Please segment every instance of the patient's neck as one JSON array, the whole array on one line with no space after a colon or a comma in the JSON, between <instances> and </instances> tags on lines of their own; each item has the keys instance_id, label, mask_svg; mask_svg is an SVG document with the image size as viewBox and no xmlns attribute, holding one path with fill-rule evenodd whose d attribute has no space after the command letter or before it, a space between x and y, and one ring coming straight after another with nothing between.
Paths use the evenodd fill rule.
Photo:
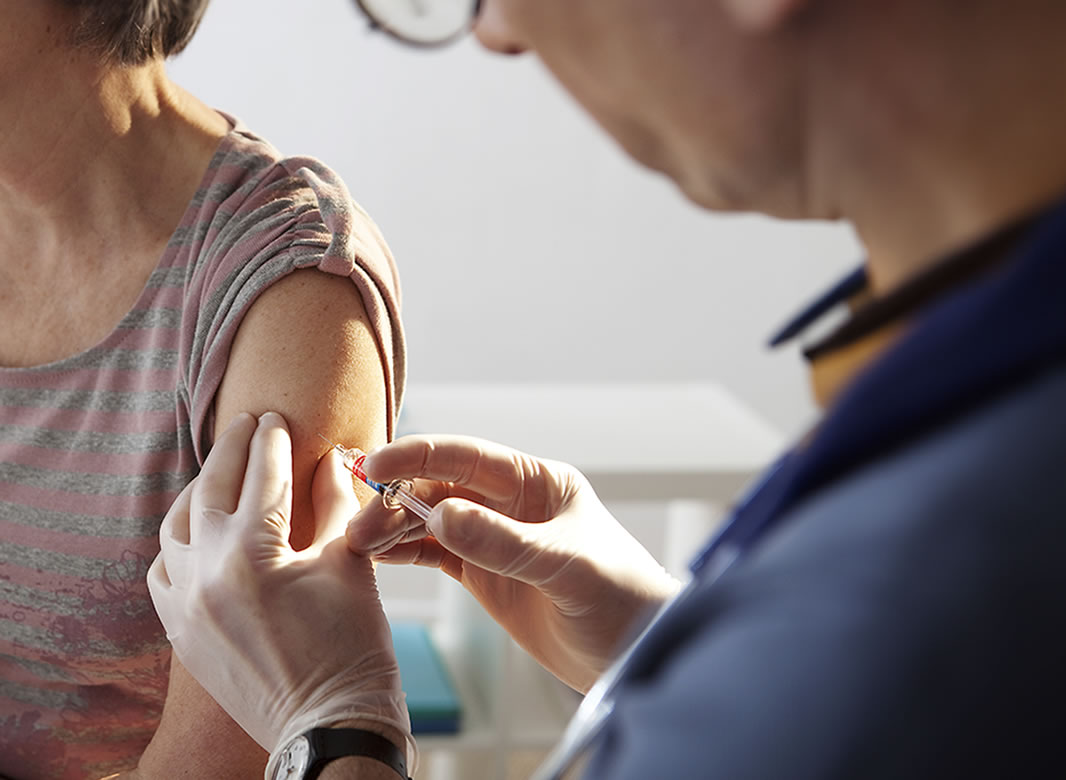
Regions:
<instances>
[{"instance_id":1,"label":"patient's neck","mask_svg":"<svg viewBox=\"0 0 1066 780\"><path fill-rule=\"evenodd\" d=\"M0 317L6 326L0 337L0 366L33 366L79 353L105 337L136 301L198 187L229 122L169 82L161 60L134 67L117 66L89 49L74 47L62 33L62 2L0 4L0 207Z\"/></svg>"},{"instance_id":2,"label":"patient's neck","mask_svg":"<svg viewBox=\"0 0 1066 780\"><path fill-rule=\"evenodd\" d=\"M137 67L123 67L108 61L93 50L74 46L62 31L67 21L55 3L17 4L20 15L0 5L0 195L0 236L9 247L17 237L22 262L69 264L94 253L84 251L95 244L115 244L115 236L122 236L125 247L156 247L171 233L196 187L218 141L228 128L225 119L170 83L159 59ZM0 251L0 265L8 253Z\"/></svg>"}]
</instances>

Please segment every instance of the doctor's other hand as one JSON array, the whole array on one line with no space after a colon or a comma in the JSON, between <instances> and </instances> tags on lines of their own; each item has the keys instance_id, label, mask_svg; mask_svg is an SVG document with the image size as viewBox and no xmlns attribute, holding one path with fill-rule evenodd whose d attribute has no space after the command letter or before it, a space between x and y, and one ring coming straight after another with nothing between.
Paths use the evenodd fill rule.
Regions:
<instances>
[{"instance_id":1,"label":"doctor's other hand","mask_svg":"<svg viewBox=\"0 0 1066 780\"><path fill-rule=\"evenodd\" d=\"M370 478L386 484L396 479L415 479L415 492L434 509L425 523L406 510L387 509L379 500L368 503L347 528L348 546L355 552L368 554L382 563L436 566L463 584L510 635L560 680L584 693L612 660L637 618L649 614L681 587L609 513L582 474L567 464L539 459L497 444L473 438L408 436L380 448L367 457L363 467Z\"/></svg>"},{"instance_id":2,"label":"doctor's other hand","mask_svg":"<svg viewBox=\"0 0 1066 780\"><path fill-rule=\"evenodd\" d=\"M317 469L311 491L317 537L309 549L295 553L288 543L292 493L292 460L290 436L282 416L270 412L258 420L241 414L216 441L200 475L184 490L166 516L160 531L161 552L147 574L150 593L178 659L241 727L276 758L278 750L293 737L314 726L340 724L376 731L407 750L412 767L414 746L390 632L382 609L370 560L350 553L343 538L345 524L360 507L338 453L329 452Z\"/></svg>"}]
</instances>

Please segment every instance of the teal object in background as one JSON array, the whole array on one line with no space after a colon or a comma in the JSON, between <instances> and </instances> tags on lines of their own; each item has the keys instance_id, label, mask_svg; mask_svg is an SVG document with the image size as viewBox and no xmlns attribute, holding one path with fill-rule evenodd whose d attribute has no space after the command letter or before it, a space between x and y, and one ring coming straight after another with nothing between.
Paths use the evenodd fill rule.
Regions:
<instances>
[{"instance_id":1,"label":"teal object in background","mask_svg":"<svg viewBox=\"0 0 1066 780\"><path fill-rule=\"evenodd\" d=\"M461 720L461 703L442 660L425 626L419 623L393 622L391 629L412 726L413 734L452 734L459 732Z\"/></svg>"}]
</instances>

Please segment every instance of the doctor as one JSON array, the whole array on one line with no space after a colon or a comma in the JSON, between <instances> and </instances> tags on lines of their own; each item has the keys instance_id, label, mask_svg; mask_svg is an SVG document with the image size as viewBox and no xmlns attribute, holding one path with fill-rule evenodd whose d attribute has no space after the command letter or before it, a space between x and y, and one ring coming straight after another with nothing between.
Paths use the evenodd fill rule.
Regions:
<instances>
[{"instance_id":1,"label":"doctor","mask_svg":"<svg viewBox=\"0 0 1066 780\"><path fill-rule=\"evenodd\" d=\"M314 490L319 539L309 551L295 554L287 544L291 472L288 432L278 415L242 416L218 439L201 475L171 509L161 531L162 552L149 574L153 597L179 658L241 725L272 753L268 777L393 778L407 774L414 753L386 622L378 602L370 559L433 566L458 579L525 648L564 681L589 695L574 744L591 743L588 778L986 778L1066 776L1061 730L1066 688L1066 478L1066 57L1062 56L1066 3L1047 0L484 0L474 26L481 43L503 53L535 52L633 158L670 176L692 200L710 209L762 212L780 217L848 219L868 250L864 265L801 314L782 340L840 304L851 305L851 318L806 351L824 418L737 507L724 533L693 564L693 582L684 590L611 518L578 472L482 441L436 437L406 437L370 455L365 470L378 482L411 477L434 510L426 523L374 502L357 513L349 479L332 452L320 464ZM649 615L669 603L609 686L594 684ZM403 36L385 0L363 1L383 26Z\"/></svg>"}]
</instances>

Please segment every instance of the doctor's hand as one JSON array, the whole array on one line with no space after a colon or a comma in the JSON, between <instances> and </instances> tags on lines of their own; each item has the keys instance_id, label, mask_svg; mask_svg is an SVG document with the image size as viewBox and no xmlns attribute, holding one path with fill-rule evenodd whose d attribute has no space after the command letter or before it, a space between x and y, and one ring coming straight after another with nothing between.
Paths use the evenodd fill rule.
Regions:
<instances>
[{"instance_id":1,"label":"doctor's hand","mask_svg":"<svg viewBox=\"0 0 1066 780\"><path fill-rule=\"evenodd\" d=\"M371 562L348 551L343 538L344 526L358 508L351 481L335 451L326 454L311 485L317 537L309 549L296 553L288 544L292 485L291 442L283 418L270 412L257 421L249 415L240 415L215 443L200 475L184 490L166 516L160 532L161 552L148 572L149 591L177 657L238 724L273 755L293 737L314 726L342 723L378 732L408 751L410 767L414 765L413 743L390 631L381 607Z\"/></svg>"},{"instance_id":2,"label":"doctor's hand","mask_svg":"<svg viewBox=\"0 0 1066 780\"><path fill-rule=\"evenodd\" d=\"M384 563L411 563L440 568L463 584L512 637L558 678L580 691L586 691L611 661L637 618L659 606L681 586L606 510L583 475L569 465L538 459L494 443L471 438L410 436L398 440L370 454L363 465L368 477L384 484L396 479L416 479L415 492L434 508L426 523L405 510L391 510L374 500L348 525L348 547Z\"/></svg>"}]
</instances>

